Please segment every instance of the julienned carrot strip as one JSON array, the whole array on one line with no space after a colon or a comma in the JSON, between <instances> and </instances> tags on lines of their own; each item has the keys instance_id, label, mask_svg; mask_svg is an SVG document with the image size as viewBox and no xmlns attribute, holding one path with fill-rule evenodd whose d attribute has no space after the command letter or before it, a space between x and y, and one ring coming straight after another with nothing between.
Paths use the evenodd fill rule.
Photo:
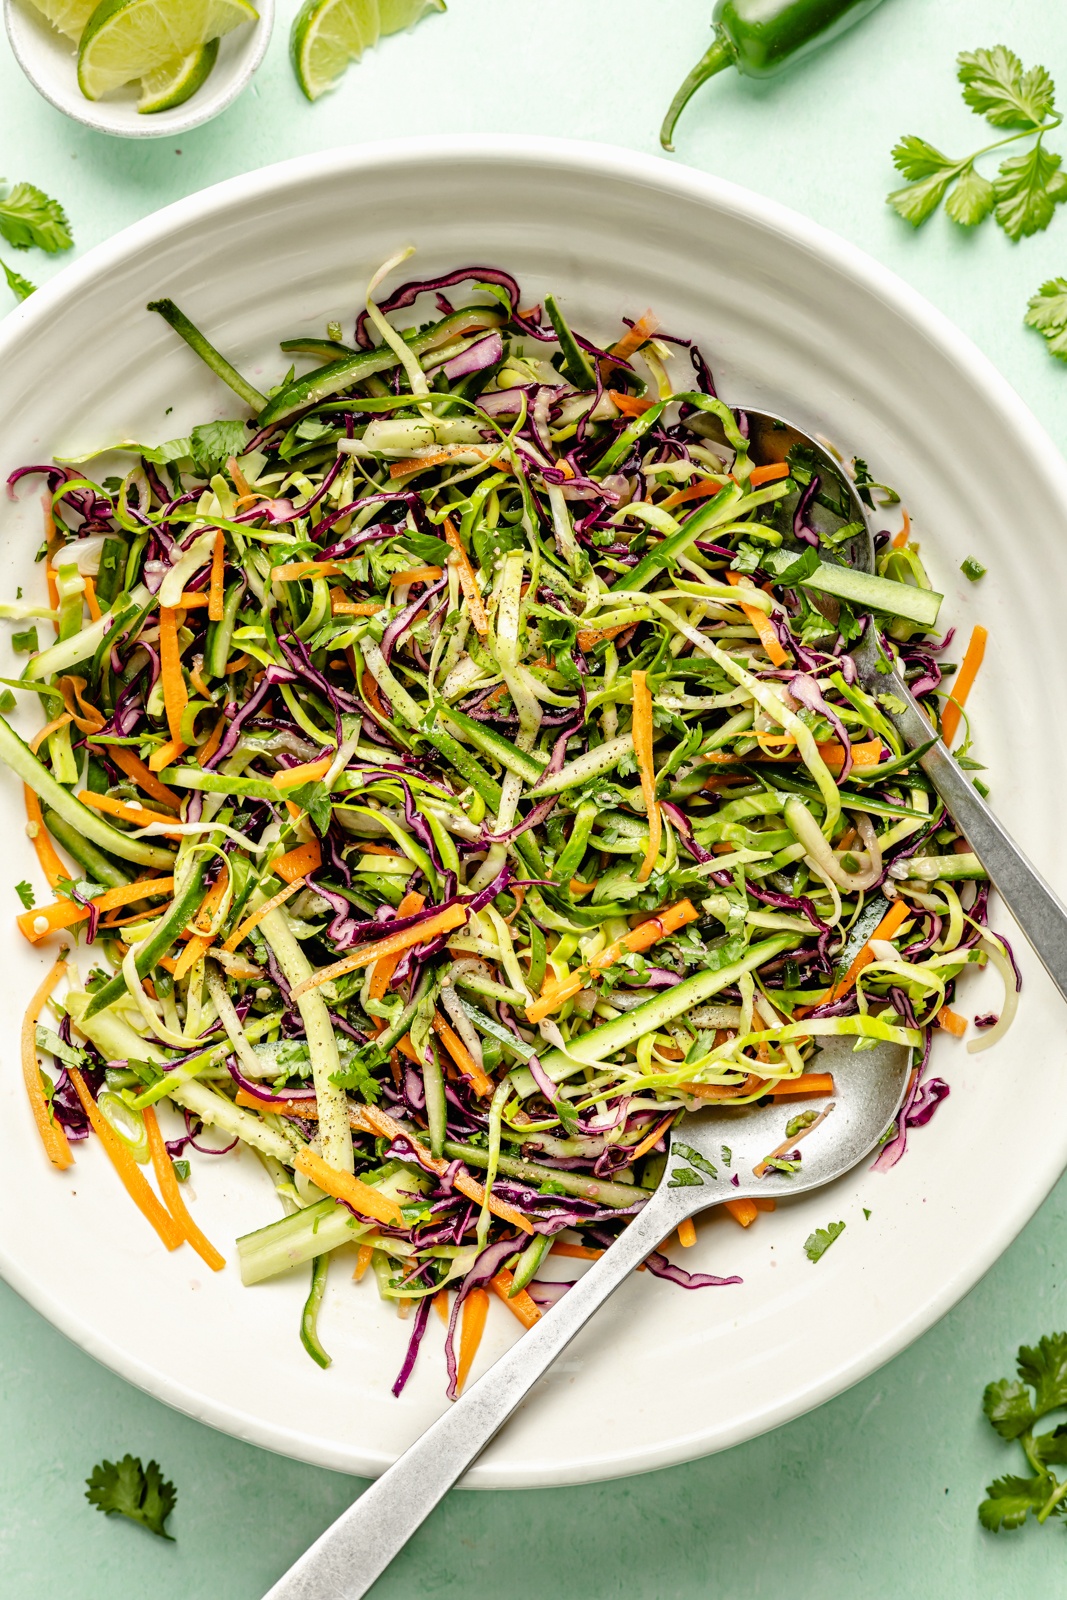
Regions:
<instances>
[{"instance_id":1,"label":"julienned carrot strip","mask_svg":"<svg viewBox=\"0 0 1067 1600\"><path fill-rule=\"evenodd\" d=\"M962 1037L966 1033L967 1023L966 1018L955 1012L949 1007L945 1006L937 1013L937 1022L940 1028L958 1037Z\"/></svg>"},{"instance_id":2,"label":"julienned carrot strip","mask_svg":"<svg viewBox=\"0 0 1067 1600\"><path fill-rule=\"evenodd\" d=\"M83 579L85 586L85 595L91 621L99 621L102 614L96 594L95 582L92 576L88 574L83 574Z\"/></svg>"},{"instance_id":3,"label":"julienned carrot strip","mask_svg":"<svg viewBox=\"0 0 1067 1600\"><path fill-rule=\"evenodd\" d=\"M201 768L205 767L218 748L228 725L229 720L223 710L219 716L205 744L199 747L196 756L197 763Z\"/></svg>"},{"instance_id":4,"label":"julienned carrot strip","mask_svg":"<svg viewBox=\"0 0 1067 1600\"><path fill-rule=\"evenodd\" d=\"M647 675L643 670L632 673L632 736L649 829L649 840L642 863L637 874L637 882L645 882L653 870L659 851L662 832L661 816L656 794L656 783L653 759L653 730L652 697L647 685Z\"/></svg>"},{"instance_id":5,"label":"julienned carrot strip","mask_svg":"<svg viewBox=\"0 0 1067 1600\"><path fill-rule=\"evenodd\" d=\"M749 1199L738 1199L723 1201L724 1209L743 1227L749 1227L758 1214L758 1208L754 1201Z\"/></svg>"},{"instance_id":6,"label":"julienned carrot strip","mask_svg":"<svg viewBox=\"0 0 1067 1600\"><path fill-rule=\"evenodd\" d=\"M739 602L743 613L750 624L754 627L766 653L774 666L780 667L788 662L788 654L782 645L772 624L766 614L758 608ZM726 574L728 581L735 586L744 587L746 581L740 573L728 570ZM752 580L747 580L749 587Z\"/></svg>"},{"instance_id":7,"label":"julienned carrot strip","mask_svg":"<svg viewBox=\"0 0 1067 1600\"><path fill-rule=\"evenodd\" d=\"M669 1128L674 1120L676 1113L672 1111L656 1125L636 1147L631 1151L631 1160L635 1161L652 1149Z\"/></svg>"},{"instance_id":8,"label":"julienned carrot strip","mask_svg":"<svg viewBox=\"0 0 1067 1600\"><path fill-rule=\"evenodd\" d=\"M91 808L132 823L139 828L155 822L173 823L175 819L137 803L121 801L114 797L82 789L78 795L79 801ZM180 834L169 835L180 838Z\"/></svg>"},{"instance_id":9,"label":"julienned carrot strip","mask_svg":"<svg viewBox=\"0 0 1067 1600\"><path fill-rule=\"evenodd\" d=\"M512 1297L511 1293L514 1283L514 1276L507 1268L501 1268L490 1281L489 1286L526 1328L532 1327L541 1317L541 1311L525 1289Z\"/></svg>"},{"instance_id":10,"label":"julienned carrot strip","mask_svg":"<svg viewBox=\"0 0 1067 1600\"><path fill-rule=\"evenodd\" d=\"M164 770L179 760L188 747L179 739L171 739L151 753L148 764L150 771L159 772Z\"/></svg>"},{"instance_id":11,"label":"julienned carrot strip","mask_svg":"<svg viewBox=\"0 0 1067 1600\"><path fill-rule=\"evenodd\" d=\"M175 1250L183 1241L183 1234L176 1221L160 1202L127 1149L100 1111L90 1093L78 1068L70 1065L68 1074L91 1125L128 1193L169 1250Z\"/></svg>"},{"instance_id":12,"label":"julienned carrot strip","mask_svg":"<svg viewBox=\"0 0 1067 1600\"><path fill-rule=\"evenodd\" d=\"M716 479L706 478L692 483L685 487L674 491L661 502L661 508L668 511L697 499L712 498L722 490L724 484Z\"/></svg>"},{"instance_id":13,"label":"julienned carrot strip","mask_svg":"<svg viewBox=\"0 0 1067 1600\"><path fill-rule=\"evenodd\" d=\"M353 1123L381 1137L406 1140L422 1165L442 1176L452 1164L441 1158L435 1158L415 1136L406 1130L387 1113L373 1106L353 1108ZM522 1212L491 1195L487 1206L494 1215L529 1234L533 1232L533 1226ZM461 1169L452 1180L453 1186L480 1206L486 1202L485 1187Z\"/></svg>"},{"instance_id":14,"label":"julienned carrot strip","mask_svg":"<svg viewBox=\"0 0 1067 1600\"><path fill-rule=\"evenodd\" d=\"M601 641L613 639L633 624L623 623L604 629L598 629L578 630L577 641L580 649L584 652L589 650Z\"/></svg>"},{"instance_id":15,"label":"julienned carrot strip","mask_svg":"<svg viewBox=\"0 0 1067 1600\"><path fill-rule=\"evenodd\" d=\"M589 973L593 976L616 961L626 952L639 952L698 918L698 914L688 899L684 899L635 928L594 956L589 963ZM540 997L527 1006L526 1013L530 1022L538 1022L580 991L587 981L580 970L561 980L547 983Z\"/></svg>"},{"instance_id":16,"label":"julienned carrot strip","mask_svg":"<svg viewBox=\"0 0 1067 1600\"><path fill-rule=\"evenodd\" d=\"M108 757L118 766L151 798L175 812L180 809L181 797L161 782L130 748L118 746L107 746Z\"/></svg>"},{"instance_id":17,"label":"julienned carrot strip","mask_svg":"<svg viewBox=\"0 0 1067 1600\"><path fill-rule=\"evenodd\" d=\"M296 847L274 861L270 870L285 881L291 883L317 870L322 861L321 845L317 838Z\"/></svg>"},{"instance_id":18,"label":"julienned carrot strip","mask_svg":"<svg viewBox=\"0 0 1067 1600\"><path fill-rule=\"evenodd\" d=\"M159 641L161 674L164 702L171 739L176 742L180 742L181 721L188 702L188 694L182 672L175 609L170 607L161 606L159 610Z\"/></svg>"},{"instance_id":19,"label":"julienned carrot strip","mask_svg":"<svg viewBox=\"0 0 1067 1600\"><path fill-rule=\"evenodd\" d=\"M748 482L751 489L757 488L767 483L779 480L790 475L790 467L784 462L753 467Z\"/></svg>"},{"instance_id":20,"label":"julienned carrot strip","mask_svg":"<svg viewBox=\"0 0 1067 1600\"><path fill-rule=\"evenodd\" d=\"M209 590L208 609L209 620L216 623L222 622L224 614L224 584L225 538L224 531L220 528L216 533L212 559Z\"/></svg>"},{"instance_id":21,"label":"julienned carrot strip","mask_svg":"<svg viewBox=\"0 0 1067 1600\"><path fill-rule=\"evenodd\" d=\"M42 1008L55 986L67 970L66 961L57 960L32 997L23 1020L21 1036L21 1051L24 1081L33 1116L46 1152L51 1162L60 1169L67 1169L74 1161L64 1130L58 1123L52 1120L42 1084L36 1046L36 1027Z\"/></svg>"},{"instance_id":22,"label":"julienned carrot strip","mask_svg":"<svg viewBox=\"0 0 1067 1600\"><path fill-rule=\"evenodd\" d=\"M360 1282L370 1264L373 1254L373 1247L362 1244L358 1247L356 1265L353 1272L353 1281Z\"/></svg>"},{"instance_id":23,"label":"julienned carrot strip","mask_svg":"<svg viewBox=\"0 0 1067 1600\"><path fill-rule=\"evenodd\" d=\"M370 616L382 609L384 602L359 602L349 600L340 589L334 589L330 591L331 597L331 611L333 615L345 615Z\"/></svg>"},{"instance_id":24,"label":"julienned carrot strip","mask_svg":"<svg viewBox=\"0 0 1067 1600\"><path fill-rule=\"evenodd\" d=\"M902 899L897 899L880 921L842 979L823 996L820 1004L830 999L837 1001L852 988L863 969L875 959L870 940L876 939L891 940L910 913L910 906Z\"/></svg>"},{"instance_id":25,"label":"julienned carrot strip","mask_svg":"<svg viewBox=\"0 0 1067 1600\"><path fill-rule=\"evenodd\" d=\"M453 552L452 560L458 572L460 585L467 603L471 623L480 637L485 638L488 633L488 622L474 570L464 549L458 533L450 519L446 518L444 523L445 537Z\"/></svg>"},{"instance_id":26,"label":"julienned carrot strip","mask_svg":"<svg viewBox=\"0 0 1067 1600\"><path fill-rule=\"evenodd\" d=\"M380 957L375 963L368 987L368 998L378 1002L383 998L401 958L398 953L391 956ZM412 891L405 894L397 909L397 917L406 917L418 914L423 909L425 902L424 896L416 892ZM381 1019L375 1019L378 1033L384 1030L385 1022Z\"/></svg>"},{"instance_id":27,"label":"julienned carrot strip","mask_svg":"<svg viewBox=\"0 0 1067 1600\"><path fill-rule=\"evenodd\" d=\"M232 952L269 912L286 901L303 887L305 881L301 876L288 883L285 889L279 891L240 923L224 942L220 949L228 953Z\"/></svg>"},{"instance_id":28,"label":"julienned carrot strip","mask_svg":"<svg viewBox=\"0 0 1067 1600\"><path fill-rule=\"evenodd\" d=\"M688 1218L678 1225L677 1234L679 1244L684 1247L693 1247L696 1243L696 1233L695 1224L692 1218Z\"/></svg>"},{"instance_id":29,"label":"julienned carrot strip","mask_svg":"<svg viewBox=\"0 0 1067 1600\"><path fill-rule=\"evenodd\" d=\"M793 1078L768 1083L764 1091L767 1095L777 1098L796 1096L818 1096L834 1094L834 1081L831 1073L805 1073Z\"/></svg>"},{"instance_id":30,"label":"julienned carrot strip","mask_svg":"<svg viewBox=\"0 0 1067 1600\"><path fill-rule=\"evenodd\" d=\"M390 574L389 580L390 586L399 586L405 584L431 582L443 577L443 569L437 566L424 566L419 568L407 569Z\"/></svg>"},{"instance_id":31,"label":"julienned carrot strip","mask_svg":"<svg viewBox=\"0 0 1067 1600\"><path fill-rule=\"evenodd\" d=\"M317 971L291 991L294 998L356 968L367 965L383 956L396 953L426 942L467 922L469 914L466 906L452 905L414 927L358 948L338 962Z\"/></svg>"},{"instance_id":32,"label":"julienned carrot strip","mask_svg":"<svg viewBox=\"0 0 1067 1600\"><path fill-rule=\"evenodd\" d=\"M392 1226L404 1227L402 1211L396 1201L379 1193L376 1189L350 1174L332 1167L311 1149L306 1148L296 1153L294 1166L326 1193L348 1204L362 1215Z\"/></svg>"},{"instance_id":33,"label":"julienned carrot strip","mask_svg":"<svg viewBox=\"0 0 1067 1600\"><path fill-rule=\"evenodd\" d=\"M901 549L909 542L911 526L909 513L906 508L902 507L903 525L901 529L891 540L893 549Z\"/></svg>"},{"instance_id":34,"label":"julienned carrot strip","mask_svg":"<svg viewBox=\"0 0 1067 1600\"><path fill-rule=\"evenodd\" d=\"M54 931L73 926L89 917L88 908L70 900L62 899L47 906L35 908L20 914L16 919L19 930L34 945ZM100 912L106 912L144 898L173 893L173 876L140 881L110 889L93 899L90 903ZM48 924L43 928L37 926L42 919Z\"/></svg>"},{"instance_id":35,"label":"julienned carrot strip","mask_svg":"<svg viewBox=\"0 0 1067 1600\"><path fill-rule=\"evenodd\" d=\"M621 415L631 418L641 416L653 406L655 402L647 399L633 396L614 390L609 390L608 395Z\"/></svg>"},{"instance_id":36,"label":"julienned carrot strip","mask_svg":"<svg viewBox=\"0 0 1067 1600\"><path fill-rule=\"evenodd\" d=\"M433 1298L433 1305L443 1323L447 1328L450 1318L450 1313L448 1289L441 1289Z\"/></svg>"},{"instance_id":37,"label":"julienned carrot strip","mask_svg":"<svg viewBox=\"0 0 1067 1600\"><path fill-rule=\"evenodd\" d=\"M264 1096L255 1095L239 1087L235 1097L235 1103L243 1107L255 1110L263 1114L276 1114L300 1118L306 1120L318 1121L318 1108L316 1099L287 1099L282 1096L268 1098Z\"/></svg>"},{"instance_id":38,"label":"julienned carrot strip","mask_svg":"<svg viewBox=\"0 0 1067 1600\"><path fill-rule=\"evenodd\" d=\"M224 862L221 871L204 898L194 920L195 933L188 941L178 957L172 974L176 982L184 978L213 945L215 936L211 931L211 924L228 887L230 878L228 865Z\"/></svg>"},{"instance_id":39,"label":"julienned carrot strip","mask_svg":"<svg viewBox=\"0 0 1067 1600\"><path fill-rule=\"evenodd\" d=\"M296 767L280 770L274 774L271 780L272 784L280 790L298 786L308 782L316 782L323 778L329 770L334 758L333 752L312 762L304 763Z\"/></svg>"},{"instance_id":40,"label":"julienned carrot strip","mask_svg":"<svg viewBox=\"0 0 1067 1600\"><path fill-rule=\"evenodd\" d=\"M560 1257L592 1260L597 1259L604 1254L604 1250L557 1239L553 1241L551 1253Z\"/></svg>"},{"instance_id":41,"label":"julienned carrot strip","mask_svg":"<svg viewBox=\"0 0 1067 1600\"><path fill-rule=\"evenodd\" d=\"M654 335L660 326L659 320L649 308L616 343L609 348L608 354L620 360L626 360Z\"/></svg>"},{"instance_id":42,"label":"julienned carrot strip","mask_svg":"<svg viewBox=\"0 0 1067 1600\"><path fill-rule=\"evenodd\" d=\"M460 1343L456 1384L457 1395L462 1391L470 1371L483 1335L487 1317L489 1298L487 1291L481 1288L474 1288L467 1295L462 1305Z\"/></svg>"},{"instance_id":43,"label":"julienned carrot strip","mask_svg":"<svg viewBox=\"0 0 1067 1600\"><path fill-rule=\"evenodd\" d=\"M758 1212L772 1212L776 1210L776 1200L772 1198L757 1197L752 1201Z\"/></svg>"},{"instance_id":44,"label":"julienned carrot strip","mask_svg":"<svg viewBox=\"0 0 1067 1600\"><path fill-rule=\"evenodd\" d=\"M491 1095L494 1089L494 1084L479 1066L459 1036L439 1012L435 1012L432 1023L433 1028L457 1066L480 1097Z\"/></svg>"},{"instance_id":45,"label":"julienned carrot strip","mask_svg":"<svg viewBox=\"0 0 1067 1600\"><path fill-rule=\"evenodd\" d=\"M150 1105L144 1108L143 1115L153 1168L164 1203L187 1241L206 1264L214 1271L222 1271L226 1264L225 1259L207 1239L189 1214L182 1197L173 1164L159 1128L155 1107Z\"/></svg>"},{"instance_id":46,"label":"julienned carrot strip","mask_svg":"<svg viewBox=\"0 0 1067 1600\"><path fill-rule=\"evenodd\" d=\"M950 696L941 713L941 737L946 745L951 745L959 727L962 709L965 704L983 660L989 631L983 626L975 625Z\"/></svg>"}]
</instances>

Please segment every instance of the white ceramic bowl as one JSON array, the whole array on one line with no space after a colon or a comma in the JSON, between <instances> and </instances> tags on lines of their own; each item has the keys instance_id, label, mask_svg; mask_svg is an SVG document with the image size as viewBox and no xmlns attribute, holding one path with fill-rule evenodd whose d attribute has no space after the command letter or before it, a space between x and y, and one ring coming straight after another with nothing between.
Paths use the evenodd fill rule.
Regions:
<instances>
[{"instance_id":1,"label":"white ceramic bowl","mask_svg":"<svg viewBox=\"0 0 1067 1600\"><path fill-rule=\"evenodd\" d=\"M222 38L215 67L202 88L181 106L150 115L138 114L134 87L94 102L83 96L77 81L77 46L53 29L27 0L4 0L4 19L11 48L23 72L39 93L57 109L96 131L127 138L176 137L218 116L244 91L264 58L271 36L274 19L274 0L255 0L259 22L239 28Z\"/></svg>"},{"instance_id":2,"label":"white ceramic bowl","mask_svg":"<svg viewBox=\"0 0 1067 1600\"><path fill-rule=\"evenodd\" d=\"M1067 886L1062 816L1067 767L1059 741L1025 735L1060 725L1061 596L1067 591L1067 470L1051 443L997 373L943 317L867 256L772 202L679 166L598 146L499 138L408 142L321 154L245 176L180 202L89 253L9 317L0 328L2 470L124 437L156 442L207 418L238 415L235 401L160 320L139 308L169 294L263 391L287 369L276 340L341 319L347 330L370 272L397 247L414 241L420 255L404 272L431 275L463 263L499 263L518 274L527 303L554 289L577 326L610 339L622 316L654 307L667 331L698 338L726 398L772 408L838 440L903 491L949 621L989 624L991 647L971 703L996 807L1061 889ZM937 1039L934 1062L953 1092L893 1173L860 1172L741 1231L728 1217L707 1221L686 1265L745 1277L741 1287L687 1293L645 1275L633 1278L567 1353L474 1469L470 1484L513 1487L594 1480L681 1461L746 1439L831 1397L904 1348L972 1286L1036 1209L1067 1161L1064 1016L1049 984L1019 942L1026 986L1017 1027L996 1052L971 1057L950 1037ZM399 1402L390 1393L408 1331L340 1261L331 1276L320 1332L335 1364L320 1372L297 1342L305 1271L246 1291L233 1266L214 1277L186 1250L169 1258L121 1191L99 1147L80 1147L69 1175L47 1169L16 1068L18 1017L47 960L12 937L0 969L0 1270L27 1299L82 1347L153 1395L238 1436L327 1467L377 1473L445 1406L440 1324L432 1318L414 1378ZM194 1156L195 1215L220 1246L277 1214L269 1180L247 1152L220 1160ZM40 495L34 487L0 512L0 593L39 590ZM9 840L8 881L40 878L23 830L19 785L0 781L0 824ZM834 1219L846 1220L846 1232L814 1267L801 1248L809 1231ZM513 1339L518 1326L494 1300L481 1366ZM993 978L983 973L959 1002L966 1013L998 1008ZM989 566L985 582L971 586L958 571L967 554Z\"/></svg>"}]
</instances>

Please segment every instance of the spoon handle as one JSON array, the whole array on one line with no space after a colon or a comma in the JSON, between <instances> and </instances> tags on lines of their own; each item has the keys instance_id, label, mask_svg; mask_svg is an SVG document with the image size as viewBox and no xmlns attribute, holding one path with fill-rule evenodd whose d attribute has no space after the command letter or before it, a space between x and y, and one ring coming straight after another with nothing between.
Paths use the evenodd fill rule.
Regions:
<instances>
[{"instance_id":1,"label":"spoon handle","mask_svg":"<svg viewBox=\"0 0 1067 1600\"><path fill-rule=\"evenodd\" d=\"M990 877L1018 925L1063 998L1067 1000L1067 909L1033 866L974 787L968 775L958 765L940 739L919 758L919 762ZM908 710L892 715L892 721L908 746L914 749L929 740L934 730L908 688L896 673L881 679L881 686L904 699Z\"/></svg>"},{"instance_id":2,"label":"spoon handle","mask_svg":"<svg viewBox=\"0 0 1067 1600\"><path fill-rule=\"evenodd\" d=\"M470 1466L558 1356L605 1301L681 1220L702 1205L660 1188L612 1245L555 1305L386 1471L310 1548L270 1590L264 1600L360 1600L441 1499Z\"/></svg>"}]
</instances>

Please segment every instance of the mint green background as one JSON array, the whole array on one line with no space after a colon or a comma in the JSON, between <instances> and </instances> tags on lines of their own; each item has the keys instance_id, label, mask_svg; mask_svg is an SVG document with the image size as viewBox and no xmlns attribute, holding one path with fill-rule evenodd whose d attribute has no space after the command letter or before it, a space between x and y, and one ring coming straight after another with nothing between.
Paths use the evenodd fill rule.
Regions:
<instances>
[{"instance_id":1,"label":"mint green background","mask_svg":"<svg viewBox=\"0 0 1067 1600\"><path fill-rule=\"evenodd\" d=\"M891 1365L810 1416L726 1454L644 1477L574 1490L451 1495L375 1590L376 1600L487 1600L504 1592L540 1600L736 1600L783 1594L841 1600L964 1596L990 1600L1065 1592L1067 1533L1058 1525L993 1539L977 1527L974 1507L988 1478L1019 1465L979 1416L983 1384L1009 1370L1016 1344L1067 1324L1063 1270L1067 1180L967 1301ZM254 87L221 119L179 140L138 144L91 134L42 102L0 46L0 168L62 197L83 250L157 207L210 183L295 154L388 135L503 131L600 139L655 153L658 121L674 87L704 47L710 0L458 0L410 37L386 42L349 75L339 92L312 108L298 96L285 56L286 28L296 5L284 0L272 49ZM0 1596L86 1600L254 1600L350 1500L358 1484L239 1444L173 1413L95 1365L0 1284ZM1067 83L1067 14L1060 0L890 0L849 38L768 88L723 78L704 90L680 127L678 157L802 210L872 252L931 298L986 350L1062 446L1067 425L1067 374L1020 323L1027 298L1049 275L1067 273L1067 213L1047 233L1013 247L991 224L966 236L939 217L913 235L882 203L894 177L887 155L897 135L912 130L955 152L983 143L980 125L958 101L951 70L957 50L1005 42ZM128 1451L160 1460L180 1489L173 1547L90 1510L81 1494L94 1461ZM42 281L63 264L6 252L24 272Z\"/></svg>"}]
</instances>

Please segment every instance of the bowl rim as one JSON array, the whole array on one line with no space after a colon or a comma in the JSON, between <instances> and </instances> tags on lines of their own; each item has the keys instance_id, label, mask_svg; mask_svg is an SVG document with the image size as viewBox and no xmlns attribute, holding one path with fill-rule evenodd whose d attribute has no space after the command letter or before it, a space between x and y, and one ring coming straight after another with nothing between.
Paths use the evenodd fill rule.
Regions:
<instances>
[{"instance_id":1,"label":"bowl rim","mask_svg":"<svg viewBox=\"0 0 1067 1600\"><path fill-rule=\"evenodd\" d=\"M275 0L254 0L259 19L251 28L229 87L214 99L207 93L210 79L183 105L140 119L145 124L119 125L108 118L108 100L67 103L60 92L34 70L27 51L23 47L24 29L49 26L45 18L33 18L26 0L4 0L5 28L13 56L27 80L52 107L71 119L97 132L116 137L140 140L179 136L210 121L227 110L247 87L263 62L272 37L275 19Z\"/></svg>"},{"instance_id":2,"label":"bowl rim","mask_svg":"<svg viewBox=\"0 0 1067 1600\"><path fill-rule=\"evenodd\" d=\"M971 339L919 292L861 248L787 206L730 181L666 159L607 144L533 135L448 135L378 141L299 156L221 181L165 206L90 249L2 320L0 327L0 364L11 345L31 337L62 302L76 299L82 287L131 255L143 255L184 227L226 210L234 200L260 200L312 179L413 164L521 163L650 186L688 201L703 202L789 240L879 298L913 324L968 383L980 390L1002 418L1010 443L1017 443L1052 496L1067 509L1067 461L1017 392ZM936 1291L879 1339L789 1397L735 1419L730 1426L699 1427L658 1445L598 1459L594 1452L558 1475L536 1467L475 1465L461 1486L485 1489L539 1487L598 1481L684 1463L767 1432L830 1400L900 1353L951 1309L991 1267L1035 1213L1067 1166L1067 1123L1057 1146L1051 1141L1014 1186L996 1227L976 1241L965 1262L948 1267ZM295 1428L276 1425L194 1390L82 1325L77 1316L7 1258L0 1237L0 1273L17 1292L81 1348L121 1376L180 1411L240 1439L319 1466L371 1477L388 1464L351 1446L342 1449Z\"/></svg>"}]
</instances>

